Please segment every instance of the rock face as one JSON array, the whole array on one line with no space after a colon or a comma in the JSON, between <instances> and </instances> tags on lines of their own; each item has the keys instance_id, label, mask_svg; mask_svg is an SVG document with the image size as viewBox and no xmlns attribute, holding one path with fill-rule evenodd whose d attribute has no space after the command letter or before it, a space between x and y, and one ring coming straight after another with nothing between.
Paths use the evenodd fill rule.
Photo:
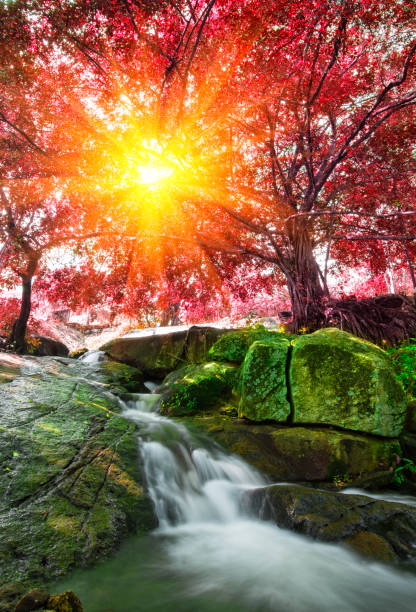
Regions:
<instances>
[{"instance_id":1,"label":"rock face","mask_svg":"<svg viewBox=\"0 0 416 612\"><path fill-rule=\"evenodd\" d=\"M199 365L189 365L169 374L158 391L162 395L160 403L160 413L171 416L183 416L200 413L210 409L220 401L226 400L230 395L236 379L236 367L232 365L212 362Z\"/></svg>"},{"instance_id":2,"label":"rock face","mask_svg":"<svg viewBox=\"0 0 416 612\"><path fill-rule=\"evenodd\" d=\"M100 348L113 359L137 367L147 376L161 379L169 373L187 362L194 363L201 363L207 360L208 350L217 341L219 337L228 332L228 330L206 327L193 326L188 329L163 333L156 333L149 330L144 330L142 335L118 338Z\"/></svg>"},{"instance_id":3,"label":"rock face","mask_svg":"<svg viewBox=\"0 0 416 612\"><path fill-rule=\"evenodd\" d=\"M50 597L47 602L47 609L56 612L83 612L83 608L81 603L79 599L76 594L72 591L68 590L61 594L55 595Z\"/></svg>"},{"instance_id":4,"label":"rock face","mask_svg":"<svg viewBox=\"0 0 416 612\"><path fill-rule=\"evenodd\" d=\"M397 559L416 560L414 544L416 529L416 507L404 504L385 501L361 495L342 494L291 485L273 485L262 489L247 492L245 500L248 506L255 511L263 507L263 518L274 521L280 527L291 529L325 542L344 542L355 550L378 559L387 561Z\"/></svg>"},{"instance_id":5,"label":"rock face","mask_svg":"<svg viewBox=\"0 0 416 612\"><path fill-rule=\"evenodd\" d=\"M115 548L127 533L147 530L155 526L152 504L145 491L139 462L135 425L118 416L119 406L106 391L105 375L98 372L99 367L72 361L68 359L25 358L23 368L26 375L17 377L11 382L0 386L0 515L2 534L0 542L0 574L2 583L22 582L31 586L43 584L51 578L63 574L76 565L84 565L102 558Z\"/></svg>"},{"instance_id":6,"label":"rock face","mask_svg":"<svg viewBox=\"0 0 416 612\"><path fill-rule=\"evenodd\" d=\"M301 336L295 343L290 368L290 384L293 403L293 423L322 423L382 436L397 437L402 431L406 416L406 403L403 391L394 374L391 363L383 350L370 343L360 340L349 334L334 328L320 330L310 335Z\"/></svg>"},{"instance_id":7,"label":"rock face","mask_svg":"<svg viewBox=\"0 0 416 612\"><path fill-rule=\"evenodd\" d=\"M263 328L258 329L248 329L234 330L223 336L215 343L209 351L208 357L212 360L221 362L225 361L237 363L242 363L251 345L256 341L268 339L273 335L281 335L274 332L270 332Z\"/></svg>"},{"instance_id":8,"label":"rock face","mask_svg":"<svg viewBox=\"0 0 416 612\"><path fill-rule=\"evenodd\" d=\"M48 337L39 336L34 338L36 342L36 344L30 352L36 356L56 356L67 357L69 354L69 350L67 346L62 342Z\"/></svg>"},{"instance_id":9,"label":"rock face","mask_svg":"<svg viewBox=\"0 0 416 612\"><path fill-rule=\"evenodd\" d=\"M240 384L241 398L238 413L239 417L245 417L253 421L273 420L279 422L285 422L289 417L291 410L287 397L288 391L286 383L286 366L290 344L286 338L267 338L255 341L248 350L241 369Z\"/></svg>"},{"instance_id":10,"label":"rock face","mask_svg":"<svg viewBox=\"0 0 416 612\"><path fill-rule=\"evenodd\" d=\"M396 456L401 454L401 447L397 440L389 440L326 428L312 428L266 425L252 425L243 420L231 419L225 416L193 417L189 424L206 433L229 451L237 454L275 481L347 483L363 486L375 484L387 484L391 479L389 468L396 464Z\"/></svg>"}]
</instances>

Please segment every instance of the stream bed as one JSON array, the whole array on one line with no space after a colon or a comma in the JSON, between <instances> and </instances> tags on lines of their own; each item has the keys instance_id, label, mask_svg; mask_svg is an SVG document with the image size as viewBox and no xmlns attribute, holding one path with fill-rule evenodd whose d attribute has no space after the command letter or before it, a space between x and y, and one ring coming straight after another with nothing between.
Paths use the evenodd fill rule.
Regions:
<instances>
[{"instance_id":1,"label":"stream bed","mask_svg":"<svg viewBox=\"0 0 416 612\"><path fill-rule=\"evenodd\" d=\"M83 602L85 612L158 612L170 610L177 612L270 612L388 612L414 612L416 599L416 575L397 570L390 566L368 561L340 546L313 541L303 536L279 528L252 515L242 502L245 490L264 486L266 482L261 474L238 457L226 454L214 443L201 436L190 433L184 425L152 412L157 396L153 394L138 394L123 406L123 417L138 424L141 450L147 482L160 525L151 535L132 537L126 542L114 558L88 570L79 570L52 586L53 593L72 588Z\"/></svg>"}]
</instances>

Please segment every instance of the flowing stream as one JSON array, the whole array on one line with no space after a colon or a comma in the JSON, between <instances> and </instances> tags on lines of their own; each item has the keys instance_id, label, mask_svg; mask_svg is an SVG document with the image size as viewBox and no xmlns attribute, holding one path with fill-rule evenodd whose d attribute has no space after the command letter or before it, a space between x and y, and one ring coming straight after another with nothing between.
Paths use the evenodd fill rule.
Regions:
<instances>
[{"instance_id":1,"label":"flowing stream","mask_svg":"<svg viewBox=\"0 0 416 612\"><path fill-rule=\"evenodd\" d=\"M217 446L202 436L194 435L182 424L161 416L153 411L157 394L137 394L128 402L123 404L123 415L139 425L140 445L147 482L159 521L159 528L150 535L131 538L114 558L91 570L80 570L55 586L56 590L71 588L79 595L86 612L160 612L172 609L176 612L388 612L413 612L416 608L416 576L380 564L364 560L340 546L316 542L257 519L241 503L242 494L248 489L262 487L267 483L260 474L236 456L226 454Z\"/></svg>"}]
</instances>

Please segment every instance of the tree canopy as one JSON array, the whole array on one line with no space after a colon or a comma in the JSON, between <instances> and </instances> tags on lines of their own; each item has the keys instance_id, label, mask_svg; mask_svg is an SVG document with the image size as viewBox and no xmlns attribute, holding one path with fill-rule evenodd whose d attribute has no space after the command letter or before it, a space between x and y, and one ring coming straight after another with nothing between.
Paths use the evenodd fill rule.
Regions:
<instances>
[{"instance_id":1,"label":"tree canopy","mask_svg":"<svg viewBox=\"0 0 416 612\"><path fill-rule=\"evenodd\" d=\"M43 255L56 244L90 244L84 267L64 275L56 270L49 274L49 289L64 293L58 278L98 279L90 246L99 258L106 252L105 284L109 301L133 309L144 301L168 305L184 300L190 309L225 291L242 294L252 286L268 290L284 281L290 298L294 329L322 325L333 305L327 281L328 263L333 259L348 267L363 263L375 274L394 264L406 270L416 288L414 265L416 252L415 171L416 38L415 31L416 4L410 0L281 0L236 2L229 0L93 0L73 1L19 0L0 3L0 178L2 198L0 224L2 274L18 274L27 285L40 270ZM91 294L78 292L79 300Z\"/></svg>"}]
</instances>

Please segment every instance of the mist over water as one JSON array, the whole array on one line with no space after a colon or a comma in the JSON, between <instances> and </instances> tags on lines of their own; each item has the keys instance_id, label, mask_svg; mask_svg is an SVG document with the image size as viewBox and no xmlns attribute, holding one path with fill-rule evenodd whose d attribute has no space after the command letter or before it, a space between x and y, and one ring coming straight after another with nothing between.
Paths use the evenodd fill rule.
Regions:
<instances>
[{"instance_id":1,"label":"mist over water","mask_svg":"<svg viewBox=\"0 0 416 612\"><path fill-rule=\"evenodd\" d=\"M238 457L227 455L214 443L194 435L183 425L151 412L159 396L153 394L137 394L122 407L124 416L140 425L141 451L147 482L159 521L159 527L152 535L131 539L114 559L88 572L79 572L59 587L75 589L83 602L86 612L110 612L159 611L173 608L177 612L266 612L270 611L285 612L413 612L416 608L416 577L377 563L367 561L340 546L320 543L259 520L248 513L241 501L241 496L247 489L262 487L267 483L262 476Z\"/></svg>"}]
</instances>

